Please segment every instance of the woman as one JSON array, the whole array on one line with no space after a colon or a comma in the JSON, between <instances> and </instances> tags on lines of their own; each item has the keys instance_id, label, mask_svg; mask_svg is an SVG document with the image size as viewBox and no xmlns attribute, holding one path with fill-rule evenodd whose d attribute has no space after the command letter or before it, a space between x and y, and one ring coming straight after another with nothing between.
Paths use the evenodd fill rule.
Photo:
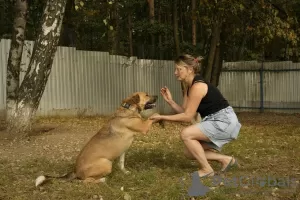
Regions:
<instances>
[{"instance_id":1,"label":"woman","mask_svg":"<svg viewBox=\"0 0 300 200\"><path fill-rule=\"evenodd\" d=\"M200 68L200 63L197 59L190 55L181 55L175 61L175 75L179 81L184 82L188 87L184 97L182 107L172 100L172 96L168 88L164 86L161 90L161 93L164 99L178 114L172 115L164 115L154 114L149 118L156 121L163 120L171 121L190 122L198 111L202 119L201 122L187 127L182 130L181 136L186 148L184 152L185 156L191 159L196 159L199 163L201 167L198 173L200 178L214 175L214 171L208 162L208 160L219 161L222 165L222 171L224 172L237 163L236 158L220 154L213 150L220 151L221 147L232 140L236 139L239 133L241 126L233 109L217 88L211 84L207 82L199 75L197 73Z\"/></svg>"}]
</instances>

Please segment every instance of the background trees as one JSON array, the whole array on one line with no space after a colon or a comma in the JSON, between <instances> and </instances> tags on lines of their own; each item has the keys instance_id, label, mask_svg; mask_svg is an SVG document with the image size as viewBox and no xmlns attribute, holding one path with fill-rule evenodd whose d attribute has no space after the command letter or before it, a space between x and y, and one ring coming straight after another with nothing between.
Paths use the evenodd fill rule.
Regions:
<instances>
[{"instance_id":1,"label":"background trees","mask_svg":"<svg viewBox=\"0 0 300 200\"><path fill-rule=\"evenodd\" d=\"M103 51L108 51L113 54L137 56L141 58L162 59L171 59L179 53L187 52L213 59L213 50L218 52L218 48L222 43L224 47L220 54L227 61L256 59L260 57L262 48L265 52L265 59L272 60L292 60L297 61L299 25L298 25L300 5L299 1L293 0L257 0L253 1L241 0L234 0L229 3L225 0L212 1L204 0L182 0L172 1L162 0L158 1L142 0L114 0L108 1L80 0L68 0L60 41L60 45L69 46L75 46L79 49ZM26 32L26 39L33 40L37 37L37 33L45 1L31 0L29 4L28 22ZM12 33L12 3L8 0L0 8L5 11L1 14L1 33L4 38L10 38ZM218 42L219 33L222 37ZM212 62L211 60L207 62L210 66Z\"/></svg>"}]
</instances>

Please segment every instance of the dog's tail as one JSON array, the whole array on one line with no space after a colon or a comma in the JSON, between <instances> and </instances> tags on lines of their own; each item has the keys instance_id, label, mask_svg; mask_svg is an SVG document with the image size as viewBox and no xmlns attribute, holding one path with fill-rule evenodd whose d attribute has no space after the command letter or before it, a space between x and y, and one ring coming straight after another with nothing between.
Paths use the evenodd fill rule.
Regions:
<instances>
[{"instance_id":1,"label":"dog's tail","mask_svg":"<svg viewBox=\"0 0 300 200\"><path fill-rule=\"evenodd\" d=\"M69 172L69 173L59 176L43 175L40 176L36 178L35 182L35 186L37 187L44 183L48 180L53 179L65 179L70 181L77 178L76 174L73 172Z\"/></svg>"}]
</instances>

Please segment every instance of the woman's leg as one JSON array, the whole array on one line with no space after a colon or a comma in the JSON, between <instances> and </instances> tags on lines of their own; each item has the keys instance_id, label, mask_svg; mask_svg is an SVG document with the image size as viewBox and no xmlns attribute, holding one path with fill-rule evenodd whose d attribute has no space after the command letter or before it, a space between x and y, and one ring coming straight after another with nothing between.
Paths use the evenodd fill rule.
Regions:
<instances>
[{"instance_id":1,"label":"woman's leg","mask_svg":"<svg viewBox=\"0 0 300 200\"><path fill-rule=\"evenodd\" d=\"M192 160L195 160L195 156L194 158L193 156L189 150L188 150L186 146L184 148L184 152L183 152L185 157ZM212 148L207 145L203 143L199 142L202 146L205 152L205 155L207 151L209 151L213 150ZM209 160L208 158L207 160Z\"/></svg>"},{"instance_id":2,"label":"woman's leg","mask_svg":"<svg viewBox=\"0 0 300 200\"><path fill-rule=\"evenodd\" d=\"M211 147L204 143L200 143L202 146L205 152L205 155L207 160L216 161L222 164L222 170L226 168L232 159L233 159L233 163L235 162L234 158L229 156L218 153L214 151ZM195 159L191 153L186 147L184 150L184 155L189 159Z\"/></svg>"},{"instance_id":3,"label":"woman's leg","mask_svg":"<svg viewBox=\"0 0 300 200\"><path fill-rule=\"evenodd\" d=\"M192 125L184 129L181 133L181 138L183 141L186 147L193 157L197 160L201 167L201 168L198 172L200 177L208 174L214 171L213 169L208 162L206 156L204 149L200 143L199 144L199 140L208 142L210 141L208 137L204 135L196 125Z\"/></svg>"}]
</instances>

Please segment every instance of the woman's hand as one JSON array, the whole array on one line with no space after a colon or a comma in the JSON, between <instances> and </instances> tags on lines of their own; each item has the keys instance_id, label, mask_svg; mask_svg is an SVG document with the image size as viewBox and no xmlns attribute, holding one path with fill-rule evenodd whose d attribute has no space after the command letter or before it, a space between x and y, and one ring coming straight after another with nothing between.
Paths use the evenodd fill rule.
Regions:
<instances>
[{"instance_id":1,"label":"woman's hand","mask_svg":"<svg viewBox=\"0 0 300 200\"><path fill-rule=\"evenodd\" d=\"M161 89L161 94L165 100L165 101L169 103L173 100L172 97L171 93L167 87L166 86L162 88Z\"/></svg>"},{"instance_id":2,"label":"woman's hand","mask_svg":"<svg viewBox=\"0 0 300 200\"><path fill-rule=\"evenodd\" d=\"M154 121L155 122L160 121L162 117L160 117L162 116L157 113L155 113L149 117L149 119Z\"/></svg>"}]
</instances>

